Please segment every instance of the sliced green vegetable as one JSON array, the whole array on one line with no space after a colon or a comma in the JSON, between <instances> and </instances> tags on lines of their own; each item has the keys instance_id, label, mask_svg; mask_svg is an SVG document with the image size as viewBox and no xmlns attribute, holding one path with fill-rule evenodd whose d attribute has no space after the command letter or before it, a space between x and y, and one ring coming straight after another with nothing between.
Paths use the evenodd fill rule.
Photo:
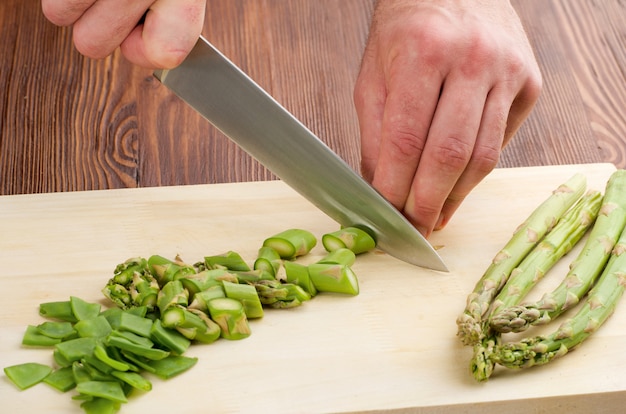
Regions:
<instances>
[{"instance_id":1,"label":"sliced green vegetable","mask_svg":"<svg viewBox=\"0 0 626 414\"><path fill-rule=\"evenodd\" d=\"M74 328L78 334L79 337L87 337L102 338L107 336L112 330L112 328L105 316L99 315L99 316L88 319L79 320L74 326Z\"/></svg>"},{"instance_id":2,"label":"sliced green vegetable","mask_svg":"<svg viewBox=\"0 0 626 414\"><path fill-rule=\"evenodd\" d=\"M318 263L327 264L338 264L348 266L352 266L356 261L356 254L351 249L345 248L338 248L331 251L324 257L318 261Z\"/></svg>"},{"instance_id":3,"label":"sliced green vegetable","mask_svg":"<svg viewBox=\"0 0 626 414\"><path fill-rule=\"evenodd\" d=\"M22 343L23 345L39 347L50 347L62 342L62 339L50 337L43 334L39 331L38 327L33 325L29 325L26 329L24 336L22 338Z\"/></svg>"},{"instance_id":4,"label":"sliced green vegetable","mask_svg":"<svg viewBox=\"0 0 626 414\"><path fill-rule=\"evenodd\" d=\"M222 297L226 297L226 293L224 289L223 283L231 283L233 282L220 281L216 281L216 284L202 291L195 294L193 300L188 308L192 309L196 309L204 312L208 312L208 302L213 299Z\"/></svg>"},{"instance_id":5,"label":"sliced green vegetable","mask_svg":"<svg viewBox=\"0 0 626 414\"><path fill-rule=\"evenodd\" d=\"M173 280L166 283L159 292L157 302L157 306L162 314L169 307L178 305L187 307L188 303L188 292L184 288L182 282L179 280Z\"/></svg>"},{"instance_id":6,"label":"sliced green vegetable","mask_svg":"<svg viewBox=\"0 0 626 414\"><path fill-rule=\"evenodd\" d=\"M121 407L121 403L119 402L103 398L91 398L81 404L81 408L84 410L85 414L114 414L118 412Z\"/></svg>"},{"instance_id":7,"label":"sliced green vegetable","mask_svg":"<svg viewBox=\"0 0 626 414\"><path fill-rule=\"evenodd\" d=\"M161 321L157 319L153 323L151 331L151 338L160 345L176 354L181 355L189 348L191 341L177 331L163 327Z\"/></svg>"},{"instance_id":8,"label":"sliced green vegetable","mask_svg":"<svg viewBox=\"0 0 626 414\"><path fill-rule=\"evenodd\" d=\"M243 306L247 319L262 318L264 315L263 307L256 290L253 285L245 284L237 284L225 281L223 283L223 287L226 297L240 301ZM208 301L207 303L207 309L208 307Z\"/></svg>"},{"instance_id":9,"label":"sliced green vegetable","mask_svg":"<svg viewBox=\"0 0 626 414\"><path fill-rule=\"evenodd\" d=\"M48 302L40 304L39 311L40 315L49 318L73 323L77 322L76 316L74 314L69 300L67 301L62 301Z\"/></svg>"},{"instance_id":10,"label":"sliced green vegetable","mask_svg":"<svg viewBox=\"0 0 626 414\"><path fill-rule=\"evenodd\" d=\"M270 247L276 250L282 259L291 259L308 254L317 244L317 240L313 234L307 230L297 229L288 229L264 240L263 245L265 247Z\"/></svg>"},{"instance_id":11,"label":"sliced green vegetable","mask_svg":"<svg viewBox=\"0 0 626 414\"><path fill-rule=\"evenodd\" d=\"M115 377L128 384L134 388L143 391L150 391L152 388L152 383L141 375L137 373L133 372L129 372L113 371L112 374Z\"/></svg>"},{"instance_id":12,"label":"sliced green vegetable","mask_svg":"<svg viewBox=\"0 0 626 414\"><path fill-rule=\"evenodd\" d=\"M101 305L97 303L90 303L83 300L74 296L70 296L70 303L72 311L77 320L82 320L89 319L97 317L100 313Z\"/></svg>"},{"instance_id":13,"label":"sliced green vegetable","mask_svg":"<svg viewBox=\"0 0 626 414\"><path fill-rule=\"evenodd\" d=\"M70 362L79 361L87 355L92 355L98 341L92 337L86 337L84 338L78 338L56 344L55 349L66 361Z\"/></svg>"},{"instance_id":14,"label":"sliced green vegetable","mask_svg":"<svg viewBox=\"0 0 626 414\"><path fill-rule=\"evenodd\" d=\"M121 350L127 351L146 358L155 360L162 359L168 356L170 353L166 351L156 348L150 348L140 345L122 337L109 335L109 336L106 340L106 344L109 346L113 346L118 348Z\"/></svg>"},{"instance_id":15,"label":"sliced green vegetable","mask_svg":"<svg viewBox=\"0 0 626 414\"><path fill-rule=\"evenodd\" d=\"M159 286L163 286L168 282L197 273L194 267L185 263L179 258L173 261L158 255L153 255L148 260L148 265L151 273L154 275L158 282Z\"/></svg>"},{"instance_id":16,"label":"sliced green vegetable","mask_svg":"<svg viewBox=\"0 0 626 414\"><path fill-rule=\"evenodd\" d=\"M231 340L239 340L248 337L251 333L247 318L242 303L236 300L228 298L219 298L213 300L208 303L210 318L218 324L221 329L221 337Z\"/></svg>"},{"instance_id":17,"label":"sliced green vegetable","mask_svg":"<svg viewBox=\"0 0 626 414\"><path fill-rule=\"evenodd\" d=\"M254 263L253 268L256 270L262 270L275 277L277 274L282 263L282 260L279 254L274 248L267 246L263 246L258 250L257 258Z\"/></svg>"},{"instance_id":18,"label":"sliced green vegetable","mask_svg":"<svg viewBox=\"0 0 626 414\"><path fill-rule=\"evenodd\" d=\"M41 382L52 372L52 368L50 366L38 363L31 362L10 366L4 368L4 373L19 389L24 390L33 386Z\"/></svg>"},{"instance_id":19,"label":"sliced green vegetable","mask_svg":"<svg viewBox=\"0 0 626 414\"><path fill-rule=\"evenodd\" d=\"M152 320L139 316L127 312L123 312L121 316L120 324L117 330L124 331L128 331L144 337L149 338L151 333L152 324Z\"/></svg>"},{"instance_id":20,"label":"sliced green vegetable","mask_svg":"<svg viewBox=\"0 0 626 414\"><path fill-rule=\"evenodd\" d=\"M77 384L76 388L77 392L84 395L103 398L121 403L125 403L128 401L125 395L121 385L119 382L109 381L85 381Z\"/></svg>"},{"instance_id":21,"label":"sliced green vegetable","mask_svg":"<svg viewBox=\"0 0 626 414\"><path fill-rule=\"evenodd\" d=\"M300 286L304 290L310 295L313 296L317 294L317 290L316 287L312 281L309 272L309 268L302 264L295 262L289 261L285 261L284 265L287 283L291 283Z\"/></svg>"},{"instance_id":22,"label":"sliced green vegetable","mask_svg":"<svg viewBox=\"0 0 626 414\"><path fill-rule=\"evenodd\" d=\"M221 268L236 271L247 271L251 270L248 264L243 259L239 253L233 251L229 251L225 253L218 255L208 256L204 258L204 262L207 269L219 269Z\"/></svg>"},{"instance_id":23,"label":"sliced green vegetable","mask_svg":"<svg viewBox=\"0 0 626 414\"><path fill-rule=\"evenodd\" d=\"M159 377L165 379L169 379L186 371L192 367L197 363L198 359L199 358L174 355L171 355L166 358L159 360L154 360L147 363L150 367L153 373Z\"/></svg>"},{"instance_id":24,"label":"sliced green vegetable","mask_svg":"<svg viewBox=\"0 0 626 414\"><path fill-rule=\"evenodd\" d=\"M355 273L349 266L338 264L315 263L308 266L311 280L314 286L321 292L329 292L346 294L351 295L358 295L359 291L359 287L358 280Z\"/></svg>"},{"instance_id":25,"label":"sliced green vegetable","mask_svg":"<svg viewBox=\"0 0 626 414\"><path fill-rule=\"evenodd\" d=\"M76 334L76 332L71 322L64 321L60 321L54 322L47 321L37 325L37 329L40 334L53 338L64 339Z\"/></svg>"},{"instance_id":26,"label":"sliced green vegetable","mask_svg":"<svg viewBox=\"0 0 626 414\"><path fill-rule=\"evenodd\" d=\"M322 244L329 253L338 249L346 248L357 254L359 254L370 251L376 247L376 241L368 232L356 227L344 227L337 231L325 234L322 237Z\"/></svg>"},{"instance_id":27,"label":"sliced green vegetable","mask_svg":"<svg viewBox=\"0 0 626 414\"><path fill-rule=\"evenodd\" d=\"M66 392L72 389L76 386L76 383L71 365L66 367L62 367L52 371L49 375L44 378L43 382L62 392Z\"/></svg>"}]
</instances>

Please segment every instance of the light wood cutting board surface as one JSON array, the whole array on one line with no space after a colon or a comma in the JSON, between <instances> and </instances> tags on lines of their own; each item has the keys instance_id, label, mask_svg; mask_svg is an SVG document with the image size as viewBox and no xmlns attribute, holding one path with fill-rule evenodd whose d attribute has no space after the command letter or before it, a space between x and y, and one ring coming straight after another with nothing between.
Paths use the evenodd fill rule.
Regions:
<instances>
[{"instance_id":1,"label":"light wood cutting board surface","mask_svg":"<svg viewBox=\"0 0 626 414\"><path fill-rule=\"evenodd\" d=\"M251 321L252 335L244 340L192 346L188 354L199 358L198 364L185 374L165 382L153 377L153 391L131 399L121 413L241 413L297 413L387 411L430 413L603 412L621 411L626 395L626 306L623 302L613 317L578 350L544 367L515 372L499 367L488 383L476 384L467 369L472 349L462 346L456 335L456 317L463 310L467 296L491 260L515 229L552 190L577 172L585 174L590 188L602 190L614 169L610 163L494 170L466 200L447 228L431 237L451 272L440 273L408 265L378 251L360 256L353 268L359 277L361 293L355 297L321 294L297 309L268 311L262 320ZM42 302L68 299L70 295L106 304L100 292L116 265L130 257L157 254L172 258L177 254L190 263L233 249L251 262L264 238L290 227L307 228L319 237L339 226L280 181L246 183L62 193L0 197L0 366L33 361L52 364L51 351L20 347L25 326L42 322L37 306ZM79 413L81 408L69 397L41 384L20 393L3 375L0 381L1 412ZM532 294L536 297L559 282L577 250L572 251L542 282ZM303 262L313 261L325 253L320 243Z\"/></svg>"}]
</instances>

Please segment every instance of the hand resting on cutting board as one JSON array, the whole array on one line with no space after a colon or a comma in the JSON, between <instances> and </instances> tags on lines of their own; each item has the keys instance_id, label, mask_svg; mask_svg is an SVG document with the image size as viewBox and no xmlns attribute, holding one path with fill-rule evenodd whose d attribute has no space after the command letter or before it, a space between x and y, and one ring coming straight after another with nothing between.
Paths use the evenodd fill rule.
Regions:
<instances>
[{"instance_id":1,"label":"hand resting on cutting board","mask_svg":"<svg viewBox=\"0 0 626 414\"><path fill-rule=\"evenodd\" d=\"M468 193L496 166L502 149L510 140L534 107L542 87L541 73L518 16L508 0L377 0L370 30L354 92L354 99L360 126L363 176L394 205L426 236L445 226ZM189 0L42 0L42 9L50 21L58 25L72 26L75 46L84 55L94 58L105 58L119 47L124 57L133 63L146 68L172 68L181 63L194 45L203 28L204 16L211 1Z\"/></svg>"}]
</instances>

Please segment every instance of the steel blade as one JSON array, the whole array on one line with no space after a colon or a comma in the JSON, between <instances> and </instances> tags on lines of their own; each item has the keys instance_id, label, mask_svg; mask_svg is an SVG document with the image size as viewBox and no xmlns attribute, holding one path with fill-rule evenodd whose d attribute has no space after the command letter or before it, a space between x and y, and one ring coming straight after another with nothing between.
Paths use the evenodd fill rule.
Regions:
<instances>
[{"instance_id":1,"label":"steel blade","mask_svg":"<svg viewBox=\"0 0 626 414\"><path fill-rule=\"evenodd\" d=\"M183 64L173 69L155 71L155 77L254 158L334 220L344 226L358 226L367 228L375 237L379 248L396 258L412 264L436 270L447 271L445 264L431 245L404 216L323 142L242 71L207 41L202 36Z\"/></svg>"}]
</instances>

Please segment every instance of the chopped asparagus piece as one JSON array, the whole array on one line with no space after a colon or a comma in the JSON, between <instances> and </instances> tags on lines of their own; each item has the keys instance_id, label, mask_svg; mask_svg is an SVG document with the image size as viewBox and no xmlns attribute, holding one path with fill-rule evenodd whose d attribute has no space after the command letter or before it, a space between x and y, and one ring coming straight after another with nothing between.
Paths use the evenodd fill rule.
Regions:
<instances>
[{"instance_id":1,"label":"chopped asparagus piece","mask_svg":"<svg viewBox=\"0 0 626 414\"><path fill-rule=\"evenodd\" d=\"M217 323L221 329L221 337L231 340L238 340L248 337L251 333L244 309L243 305L238 300L227 298L219 298L213 300L208 303L209 311L211 319Z\"/></svg>"},{"instance_id":2,"label":"chopped asparagus piece","mask_svg":"<svg viewBox=\"0 0 626 414\"><path fill-rule=\"evenodd\" d=\"M276 278L276 276L282 263L282 260L279 254L274 248L267 246L263 246L258 250L257 258L254 263L253 268L256 270L261 270L266 272Z\"/></svg>"},{"instance_id":3,"label":"chopped asparagus piece","mask_svg":"<svg viewBox=\"0 0 626 414\"><path fill-rule=\"evenodd\" d=\"M164 284L158 295L157 305L161 313L162 313L168 308L172 306L188 306L188 292L184 288L182 282L179 280L173 280Z\"/></svg>"},{"instance_id":4,"label":"chopped asparagus piece","mask_svg":"<svg viewBox=\"0 0 626 414\"><path fill-rule=\"evenodd\" d=\"M41 382L52 372L52 368L50 366L38 363L31 362L10 366L4 368L4 373L19 389L24 390L33 386Z\"/></svg>"},{"instance_id":5,"label":"chopped asparagus piece","mask_svg":"<svg viewBox=\"0 0 626 414\"><path fill-rule=\"evenodd\" d=\"M255 269L257 270L243 271L233 271L237 278L237 282L241 284L248 283L255 283L261 280L273 280L276 278L272 274L268 272L261 269Z\"/></svg>"},{"instance_id":6,"label":"chopped asparagus piece","mask_svg":"<svg viewBox=\"0 0 626 414\"><path fill-rule=\"evenodd\" d=\"M177 306L175 307L169 307L162 315L162 323L164 327L176 329L180 333L188 339L204 343L212 343L220 337L220 327L216 322L211 320L204 312L192 309Z\"/></svg>"},{"instance_id":7,"label":"chopped asparagus piece","mask_svg":"<svg viewBox=\"0 0 626 414\"><path fill-rule=\"evenodd\" d=\"M236 271L247 271L251 270L248 264L242 258L239 253L233 251L229 251L225 253L220 255L208 256L204 258L204 263L207 269L224 269Z\"/></svg>"},{"instance_id":8,"label":"chopped asparagus piece","mask_svg":"<svg viewBox=\"0 0 626 414\"><path fill-rule=\"evenodd\" d=\"M359 291L358 279L353 271L349 266L338 264L315 263L308 266L311 280L319 292L331 292L352 295L358 295Z\"/></svg>"},{"instance_id":9,"label":"chopped asparagus piece","mask_svg":"<svg viewBox=\"0 0 626 414\"><path fill-rule=\"evenodd\" d=\"M263 245L265 247L270 247L276 250L282 259L293 259L299 256L308 254L317 244L317 240L311 232L300 229L288 229L264 240Z\"/></svg>"},{"instance_id":10,"label":"chopped asparagus piece","mask_svg":"<svg viewBox=\"0 0 626 414\"><path fill-rule=\"evenodd\" d=\"M231 272L225 269L214 269L212 270L205 270L193 275L189 275L184 278L179 279L183 286L189 293L189 298L193 299L196 294L209 288L216 285L221 285L221 281L229 281L234 283L238 282L237 276Z\"/></svg>"},{"instance_id":11,"label":"chopped asparagus piece","mask_svg":"<svg viewBox=\"0 0 626 414\"><path fill-rule=\"evenodd\" d=\"M264 311L255 287L253 285L245 284L236 284L228 282L223 282L223 287L226 297L240 301L243 305L246 316L248 319L261 318L264 316ZM207 310L208 308L208 301L207 303Z\"/></svg>"},{"instance_id":12,"label":"chopped asparagus piece","mask_svg":"<svg viewBox=\"0 0 626 414\"><path fill-rule=\"evenodd\" d=\"M213 299L222 297L226 297L226 293L224 289L224 283L232 283L225 281L224 282L218 281L217 284L210 287L202 291L195 294L192 303L187 307L191 309L196 309L208 313L208 302Z\"/></svg>"},{"instance_id":13,"label":"chopped asparagus piece","mask_svg":"<svg viewBox=\"0 0 626 414\"><path fill-rule=\"evenodd\" d=\"M357 254L359 254L370 251L376 247L376 241L369 233L357 227L345 227L335 232L324 234L322 237L322 243L324 247L328 252L332 252L338 249L346 248Z\"/></svg>"},{"instance_id":14,"label":"chopped asparagus piece","mask_svg":"<svg viewBox=\"0 0 626 414\"><path fill-rule=\"evenodd\" d=\"M314 297L317 293L316 285L312 282L312 279L309 273L309 267L299 263L288 261L284 262L284 266L286 274L286 279L287 283L291 283L299 286L309 294Z\"/></svg>"},{"instance_id":15,"label":"chopped asparagus piece","mask_svg":"<svg viewBox=\"0 0 626 414\"><path fill-rule=\"evenodd\" d=\"M351 266L355 263L356 259L356 254L351 250L347 248L338 248L331 251L324 257L318 261L318 263L327 264L339 264L347 266Z\"/></svg>"},{"instance_id":16,"label":"chopped asparagus piece","mask_svg":"<svg viewBox=\"0 0 626 414\"><path fill-rule=\"evenodd\" d=\"M486 315L493 300L507 280L512 270L516 267L555 224L559 219L584 193L586 186L586 178L580 174L576 174L560 186L541 204L528 217L515 231L512 237L493 259L490 265L477 283L473 291L467 298L467 304L463 313L457 319L458 335L463 343L467 345L478 344L483 337L483 319Z\"/></svg>"},{"instance_id":17,"label":"chopped asparagus piece","mask_svg":"<svg viewBox=\"0 0 626 414\"><path fill-rule=\"evenodd\" d=\"M173 261L158 255L153 255L148 260L148 264L151 274L153 274L158 282L159 286L163 286L168 282L197 273L194 267L183 262L178 257Z\"/></svg>"}]
</instances>

